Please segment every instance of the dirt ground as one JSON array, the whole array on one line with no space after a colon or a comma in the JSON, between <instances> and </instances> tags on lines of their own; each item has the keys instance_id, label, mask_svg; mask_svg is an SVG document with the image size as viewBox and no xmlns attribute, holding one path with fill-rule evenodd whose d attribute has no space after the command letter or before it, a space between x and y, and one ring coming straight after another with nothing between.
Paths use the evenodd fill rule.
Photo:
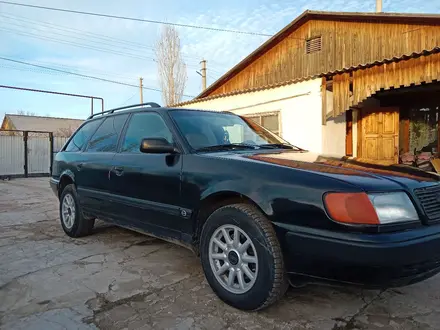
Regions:
<instances>
[{"instance_id":1,"label":"dirt ground","mask_svg":"<svg viewBox=\"0 0 440 330\"><path fill-rule=\"evenodd\" d=\"M211 290L204 278L198 258L189 251L174 245L102 223L97 224L94 235L79 239L71 239L64 234L59 223L57 200L49 187L48 178L0 180L0 329L223 329L440 329L440 276L412 286L380 292L349 288L339 288L320 286L310 286L299 289L290 289L283 300L267 310L256 313L240 312L222 303Z\"/></svg>"}]
</instances>

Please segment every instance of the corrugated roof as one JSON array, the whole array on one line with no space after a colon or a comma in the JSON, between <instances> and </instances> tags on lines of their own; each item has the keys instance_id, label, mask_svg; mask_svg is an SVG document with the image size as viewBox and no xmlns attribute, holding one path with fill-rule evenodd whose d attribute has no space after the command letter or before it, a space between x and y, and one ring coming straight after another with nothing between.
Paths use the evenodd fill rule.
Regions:
<instances>
[{"instance_id":1,"label":"corrugated roof","mask_svg":"<svg viewBox=\"0 0 440 330\"><path fill-rule=\"evenodd\" d=\"M205 97L212 91L220 86L224 82L240 71L256 58L274 46L287 35L308 21L313 19L318 20L353 21L379 22L415 24L432 25L440 25L440 14L411 14L403 13L349 12L336 12L316 11L306 10L293 21L269 39L258 48L241 61L222 76L196 97L198 99Z\"/></svg>"},{"instance_id":2,"label":"corrugated roof","mask_svg":"<svg viewBox=\"0 0 440 330\"><path fill-rule=\"evenodd\" d=\"M56 135L62 135L63 131L68 130L72 131L77 129L84 121L79 119L61 118L38 116L21 115L11 114L5 114L5 118L8 118L12 122L14 129L18 130L29 131L43 131L52 132Z\"/></svg>"},{"instance_id":3,"label":"corrugated roof","mask_svg":"<svg viewBox=\"0 0 440 330\"><path fill-rule=\"evenodd\" d=\"M337 74L366 68L379 65L406 60L413 58L417 58L423 56L428 56L436 53L440 53L440 47L436 47L430 50L423 50L419 52L414 52L410 54L407 54L382 60L364 64L358 64L358 65L327 72L323 72L319 74L306 77L302 78L294 79L274 84L265 85L263 86L240 90L222 94L218 94L202 98L198 98L173 105L174 106L182 106L194 103L203 102L219 98L231 96L259 91L288 85L300 82L325 76L331 76Z\"/></svg>"},{"instance_id":4,"label":"corrugated roof","mask_svg":"<svg viewBox=\"0 0 440 330\"><path fill-rule=\"evenodd\" d=\"M359 64L355 66L348 67L327 72L319 74L321 76L333 75L335 74L353 71L356 70L363 69L371 67L389 63L402 61L423 56L428 56L432 54L439 53L440 51L440 47L434 47L433 49L427 50L423 50L419 52L414 52L410 54L406 54L399 56L372 62L364 64Z\"/></svg>"},{"instance_id":5,"label":"corrugated roof","mask_svg":"<svg viewBox=\"0 0 440 330\"><path fill-rule=\"evenodd\" d=\"M284 86L312 79L320 77L318 74L314 76L309 76L307 77L294 79L278 83L272 84L240 90L230 92L221 94L218 94L202 98L190 100L173 105L169 107L178 107L194 103L203 102L219 98L232 96L242 94L255 92Z\"/></svg>"}]
</instances>

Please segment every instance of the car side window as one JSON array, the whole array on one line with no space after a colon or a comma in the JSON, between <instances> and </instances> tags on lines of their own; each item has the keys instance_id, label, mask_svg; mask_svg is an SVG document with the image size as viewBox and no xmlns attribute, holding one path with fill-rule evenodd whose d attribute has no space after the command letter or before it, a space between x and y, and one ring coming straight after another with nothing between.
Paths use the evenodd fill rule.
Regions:
<instances>
[{"instance_id":1,"label":"car side window","mask_svg":"<svg viewBox=\"0 0 440 330\"><path fill-rule=\"evenodd\" d=\"M121 152L140 153L140 145L143 138L165 138L171 145L173 142L172 134L171 132L160 115L150 112L143 112L141 113L137 113L133 115L129 123L124 139Z\"/></svg>"},{"instance_id":2,"label":"car side window","mask_svg":"<svg viewBox=\"0 0 440 330\"><path fill-rule=\"evenodd\" d=\"M102 120L94 120L87 123L86 123L78 130L70 141L67 145L65 149L66 152L76 152L80 151L87 142L92 134L96 131L97 127L102 123Z\"/></svg>"},{"instance_id":3,"label":"car side window","mask_svg":"<svg viewBox=\"0 0 440 330\"><path fill-rule=\"evenodd\" d=\"M87 152L116 152L119 137L121 133L123 127L129 115L130 114L124 114L106 118L102 125L99 127L88 143Z\"/></svg>"}]
</instances>

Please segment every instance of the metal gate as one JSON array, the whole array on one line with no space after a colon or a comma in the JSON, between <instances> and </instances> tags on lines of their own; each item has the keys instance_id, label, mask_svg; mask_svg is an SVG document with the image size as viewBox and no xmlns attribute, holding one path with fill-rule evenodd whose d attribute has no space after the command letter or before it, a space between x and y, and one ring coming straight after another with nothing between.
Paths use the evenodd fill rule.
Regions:
<instances>
[{"instance_id":1,"label":"metal gate","mask_svg":"<svg viewBox=\"0 0 440 330\"><path fill-rule=\"evenodd\" d=\"M17 177L40 176L46 176L50 175L52 168L53 157L62 147L68 138L66 137L53 137L53 132L24 131L0 130L0 177Z\"/></svg>"}]
</instances>

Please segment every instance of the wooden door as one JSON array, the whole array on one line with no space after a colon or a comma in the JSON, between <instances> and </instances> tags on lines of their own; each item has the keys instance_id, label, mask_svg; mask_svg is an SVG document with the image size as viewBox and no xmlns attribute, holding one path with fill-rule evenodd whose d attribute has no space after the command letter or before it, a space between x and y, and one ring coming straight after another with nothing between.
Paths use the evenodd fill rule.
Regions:
<instances>
[{"instance_id":1,"label":"wooden door","mask_svg":"<svg viewBox=\"0 0 440 330\"><path fill-rule=\"evenodd\" d=\"M386 164L398 163L399 124L399 108L378 108L374 109L362 110L362 119L361 123L362 127L362 137L358 137L362 139L362 153L361 158L368 160Z\"/></svg>"}]
</instances>

